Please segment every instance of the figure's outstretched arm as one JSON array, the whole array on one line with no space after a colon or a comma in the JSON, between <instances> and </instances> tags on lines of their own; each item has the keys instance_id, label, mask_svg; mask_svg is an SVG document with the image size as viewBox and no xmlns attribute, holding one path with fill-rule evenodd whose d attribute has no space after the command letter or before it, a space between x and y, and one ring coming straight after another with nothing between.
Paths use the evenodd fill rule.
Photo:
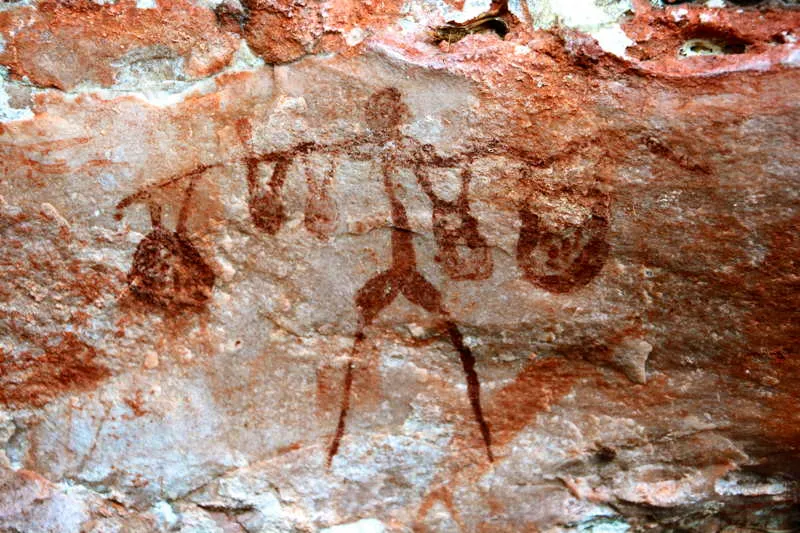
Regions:
<instances>
[{"instance_id":1,"label":"figure's outstretched arm","mask_svg":"<svg viewBox=\"0 0 800 533\"><path fill-rule=\"evenodd\" d=\"M369 136L361 135L352 139L328 144L323 144L312 141L305 141L282 150L242 156L210 164L199 165L188 172L171 176L153 184L149 184L124 198L117 204L116 209L121 210L135 203L147 200L151 195L151 191L163 188L177 183L185 179L194 179L207 170L227 164L245 161L254 161L258 163L267 163L292 160L296 157L316 153L330 154L344 152L359 160L372 159L373 154L360 153L356 150L369 142Z\"/></svg>"},{"instance_id":2,"label":"figure's outstretched arm","mask_svg":"<svg viewBox=\"0 0 800 533\"><path fill-rule=\"evenodd\" d=\"M250 157L261 162L272 162L280 160L293 159L299 156L309 155L314 153L321 154L338 154L344 152L358 159L365 159L359 156L357 149L370 142L369 136L362 134L351 139L325 144L312 141L304 141L282 150L257 154ZM368 158L374 157L374 154L369 154Z\"/></svg>"},{"instance_id":3,"label":"figure's outstretched arm","mask_svg":"<svg viewBox=\"0 0 800 533\"><path fill-rule=\"evenodd\" d=\"M442 167L458 167L471 162L477 158L501 153L496 142L489 143L473 141L473 145L468 147L468 149L449 155L440 155L432 144L425 144L415 143L414 149L409 155L404 158L404 163L417 169L419 169L424 166L444 168Z\"/></svg>"},{"instance_id":4,"label":"figure's outstretched arm","mask_svg":"<svg viewBox=\"0 0 800 533\"><path fill-rule=\"evenodd\" d=\"M211 165L201 165L188 172L167 178L154 184L148 185L134 193L125 197L117 204L116 209L118 211L122 210L133 204L148 200L154 190L160 189L177 183L185 179L194 180L206 171L215 167L220 166L220 163Z\"/></svg>"},{"instance_id":5,"label":"figure's outstretched arm","mask_svg":"<svg viewBox=\"0 0 800 533\"><path fill-rule=\"evenodd\" d=\"M423 166L442 167L457 167L481 157L498 156L504 156L519 160L535 167L545 167L551 165L553 161L559 157L563 157L563 153L544 157L533 151L509 145L500 139L492 139L488 141L482 140L473 140L467 149L448 156L444 156L437 153L435 147L430 144L419 145L410 156L406 157L405 162L417 167Z\"/></svg>"}]
</instances>

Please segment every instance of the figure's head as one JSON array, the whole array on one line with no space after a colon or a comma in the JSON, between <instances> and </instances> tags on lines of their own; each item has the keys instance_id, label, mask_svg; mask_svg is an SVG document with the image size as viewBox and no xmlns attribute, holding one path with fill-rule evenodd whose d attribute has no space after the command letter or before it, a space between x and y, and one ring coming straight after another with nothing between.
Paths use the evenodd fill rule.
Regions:
<instances>
[{"instance_id":1,"label":"figure's head","mask_svg":"<svg viewBox=\"0 0 800 533\"><path fill-rule=\"evenodd\" d=\"M407 119L410 114L408 108L402 100L400 90L390 87L378 91L372 94L369 98L366 107L366 122L368 127L375 132L380 132L387 133L397 128Z\"/></svg>"}]
</instances>

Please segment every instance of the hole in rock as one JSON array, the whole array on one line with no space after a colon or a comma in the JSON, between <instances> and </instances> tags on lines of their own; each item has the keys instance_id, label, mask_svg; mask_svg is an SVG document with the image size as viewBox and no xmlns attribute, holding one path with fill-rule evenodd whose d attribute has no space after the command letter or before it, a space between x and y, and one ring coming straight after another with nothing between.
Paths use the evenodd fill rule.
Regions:
<instances>
[{"instance_id":1,"label":"hole in rock","mask_svg":"<svg viewBox=\"0 0 800 533\"><path fill-rule=\"evenodd\" d=\"M719 55L742 54L746 52L748 43L735 37L729 38L713 36L691 38L685 41L680 47L678 53L679 57L688 57L710 55Z\"/></svg>"}]
</instances>

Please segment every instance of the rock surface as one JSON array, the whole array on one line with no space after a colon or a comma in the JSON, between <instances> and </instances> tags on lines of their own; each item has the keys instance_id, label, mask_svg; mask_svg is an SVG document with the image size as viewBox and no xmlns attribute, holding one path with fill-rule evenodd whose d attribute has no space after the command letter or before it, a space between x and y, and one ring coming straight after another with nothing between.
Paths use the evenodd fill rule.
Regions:
<instances>
[{"instance_id":1,"label":"rock surface","mask_svg":"<svg viewBox=\"0 0 800 533\"><path fill-rule=\"evenodd\" d=\"M800 529L800 218L799 10L793 2L511 1L508 9L489 1L189 0L21 0L0 9L0 532L253 532L792 531Z\"/></svg>"}]
</instances>

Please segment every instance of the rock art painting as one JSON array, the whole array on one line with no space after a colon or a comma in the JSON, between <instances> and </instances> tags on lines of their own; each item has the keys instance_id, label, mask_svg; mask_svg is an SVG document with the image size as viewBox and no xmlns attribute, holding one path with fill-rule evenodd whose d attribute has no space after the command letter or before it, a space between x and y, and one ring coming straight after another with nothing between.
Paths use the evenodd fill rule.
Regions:
<instances>
[{"instance_id":1,"label":"rock art painting","mask_svg":"<svg viewBox=\"0 0 800 533\"><path fill-rule=\"evenodd\" d=\"M121 210L134 203L142 203L146 205L150 214L152 229L139 243L133 257L133 262L128 277L128 285L133 294L139 299L153 305L166 307L175 306L186 306L195 307L202 306L210 298L214 283L215 275L186 234L186 221L196 180L201 177L206 168L199 168L186 175L170 180L166 183L156 185L151 188L158 189L186 181L175 231L165 230L162 225L162 205L152 202L150 190L146 190L125 198L118 204L117 209Z\"/></svg>"},{"instance_id":2,"label":"rock art painting","mask_svg":"<svg viewBox=\"0 0 800 533\"><path fill-rule=\"evenodd\" d=\"M800 423L798 190L800 11L792 2L525 1L443 2L136 1L102 2L8 1L0 18L0 531L32 533L501 532L800 531Z\"/></svg>"},{"instance_id":3,"label":"rock art painting","mask_svg":"<svg viewBox=\"0 0 800 533\"><path fill-rule=\"evenodd\" d=\"M480 233L477 220L470 212L468 189L471 176L467 166L477 157L502 153L501 144L492 141L490 152L473 151L448 157L439 156L432 145L423 145L399 131L409 111L399 90L391 87L378 90L368 98L365 113L369 135L328 146L306 141L285 151L247 156L243 162L247 169L248 208L252 224L260 231L274 236L287 219L281 191L295 160L320 152L371 161L388 197L391 213L390 267L369 279L356 293L353 300L359 316L352 353L346 365L338 423L328 454L328 465L338 451L345 430L355 367L359 365L359 347L365 337L365 328L399 296L441 319L441 328L459 356L467 385L467 395L490 463L493 459L490 428L481 406L479 377L475 369L475 359L456 323L443 305L440 291L418 271L412 231L405 208L395 192L397 185L391 177L398 167L413 169L417 182L433 205L432 224L440 264L447 275L454 280L484 280L492 275L492 257L486 240ZM118 202L118 211L138 202L148 206L153 229L138 244L128 276L128 287L137 298L157 306L202 306L211 296L215 275L186 234L186 219L195 183L211 167L207 165L144 188ZM539 218L528 206L520 210L521 225L517 247L517 257L526 281L552 292L567 292L588 283L599 274L608 253L608 199L604 197L603 206L592 210L590 218L577 227L567 227L556 233L540 227ZM330 196L332 167L320 185L307 175L309 192L303 223L316 238L327 237L326 225L336 218L336 207ZM460 189L455 200L449 201L436 195L425 169L431 166L460 168ZM184 184L175 232L162 229L161 205L153 201L153 191ZM259 191L258 172L261 164L273 164L269 183ZM512 156L536 159L534 155L515 150Z\"/></svg>"}]
</instances>

